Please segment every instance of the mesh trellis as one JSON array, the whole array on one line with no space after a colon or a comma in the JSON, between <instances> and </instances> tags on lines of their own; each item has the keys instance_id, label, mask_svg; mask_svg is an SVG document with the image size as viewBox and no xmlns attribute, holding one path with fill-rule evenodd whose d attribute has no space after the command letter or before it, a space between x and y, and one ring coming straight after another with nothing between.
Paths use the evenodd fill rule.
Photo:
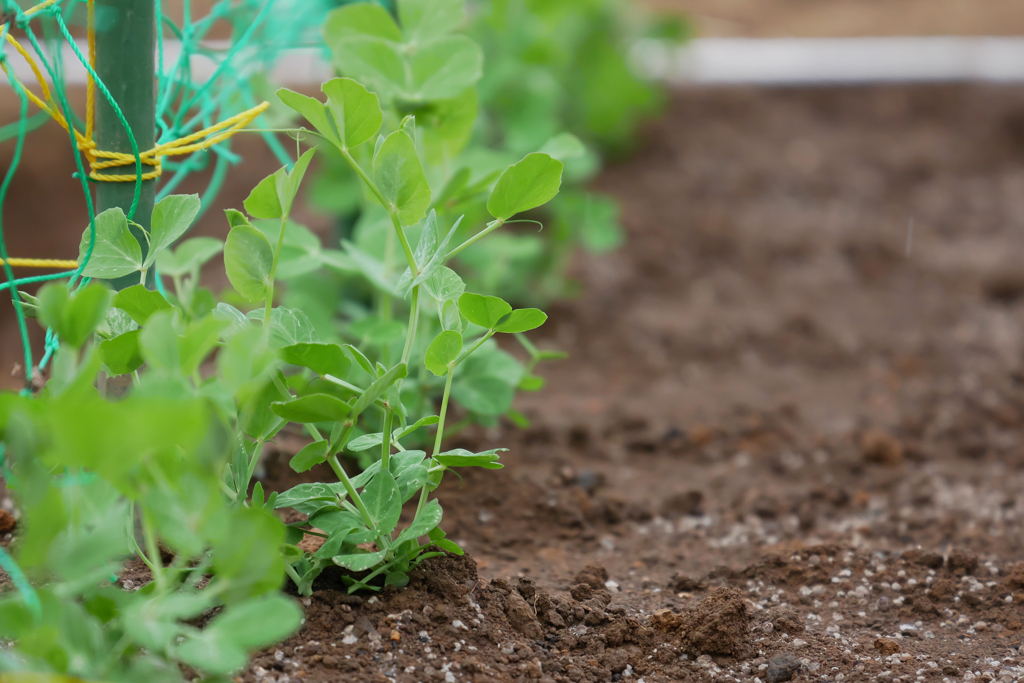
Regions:
<instances>
[{"instance_id":1,"label":"mesh trellis","mask_svg":"<svg viewBox=\"0 0 1024 683\"><path fill-rule=\"evenodd\" d=\"M95 72L94 0L47 0L24 10L13 0L0 0L0 66L20 104L18 121L0 126L0 143L14 138L13 157L0 182L0 259L5 277L0 287L9 291L16 313L25 360L26 390L29 394L34 366L19 286L66 278L69 289L81 288L87 281L82 275L96 243L95 211L90 182L134 182L134 200L126 213L131 220L138 204L143 179L161 178L157 200L173 191L190 174L214 166L202 199L204 210L220 190L230 166L241 160L231 149L231 135L256 121L269 104L257 102L255 76L269 71L283 49L318 45L317 30L332 0L217 0L205 15L193 19L191 0L183 0L181 25L174 24L155 0L158 19L156 83L156 144L151 150L138 150L133 134L119 108ZM90 244L83 260L10 258L4 237L3 208L13 178L26 151L26 134L53 118L64 129L74 150L77 173L88 209ZM95 97L106 98L128 134L134 153L127 155L98 150L93 139ZM70 108L64 80L65 68L61 56L66 43L89 75L84 120ZM0 568L9 575L35 615L41 610L36 594L14 560L0 546ZM77 45L67 25L75 12L85 8L88 44L87 55ZM198 82L191 69L194 54L215 60L216 66L210 77ZM233 37L228 44L205 41L212 28L225 21L231 26ZM31 88L17 78L10 59L23 59L31 68L35 82ZM281 163L290 164L291 159L272 133L260 132ZM165 60L164 37L170 32L182 47L176 58ZM50 329L39 367L44 368L59 343ZM14 267L44 268L58 271L42 275L15 278ZM4 443L0 443L0 472L13 481L3 464ZM155 284L162 290L159 274ZM184 157L180 162L167 157Z\"/></svg>"},{"instance_id":2,"label":"mesh trellis","mask_svg":"<svg viewBox=\"0 0 1024 683\"><path fill-rule=\"evenodd\" d=\"M18 121L0 128L0 141L15 138L13 158L0 184L0 255L5 276L0 288L9 290L17 317L25 360L26 386L30 383L35 367L18 287L50 280L67 279L69 288L79 288L87 282L82 276L96 241L95 212L89 184L96 182L134 182L134 200L125 212L131 220L138 204L143 179L160 178L157 200L174 191L189 174L214 166L201 203L205 209L219 192L230 167L241 159L231 150L231 135L257 121L269 103L257 103L256 78L269 70L284 49L318 44L317 29L331 0L217 0L204 15L194 18L190 0L182 0L182 22L178 26L163 12L162 0L155 0L157 12L156 143L152 149L140 151L120 109L94 71L96 9L93 0L47 0L24 10L13 0L0 0L3 16L0 31L0 65L20 103ZM91 243L82 261L53 259L9 258L4 238L3 207L11 181L24 154L26 133L52 118L64 128L76 153L77 175L87 202ZM134 153L122 154L97 149L93 136L95 97L104 97L124 126ZM63 45L67 45L88 75L86 110L82 119L69 105L64 80ZM79 48L69 29L71 17L85 10L88 39L88 53ZM210 77L198 82L191 67L194 55L213 60L216 65ZM31 68L35 82L31 87L18 80L10 59L23 59ZM231 26L232 40L226 43L206 40L212 29L225 23ZM291 164L290 158L273 134L260 133L282 163ZM45 350L38 367L44 368L59 343L52 332L47 330ZM54 273L16 278L12 269L19 267L57 269ZM165 37L180 42L180 52L174 58L165 58ZM163 287L157 274L157 288Z\"/></svg>"}]
</instances>

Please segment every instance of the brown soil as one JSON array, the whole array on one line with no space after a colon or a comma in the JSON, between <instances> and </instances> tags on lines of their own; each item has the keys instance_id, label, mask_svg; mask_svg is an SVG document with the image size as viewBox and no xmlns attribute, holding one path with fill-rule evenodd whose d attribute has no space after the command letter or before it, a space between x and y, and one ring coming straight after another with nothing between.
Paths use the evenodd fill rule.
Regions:
<instances>
[{"instance_id":1,"label":"brown soil","mask_svg":"<svg viewBox=\"0 0 1024 683\"><path fill-rule=\"evenodd\" d=\"M326 572L304 603L308 620L298 635L257 655L243 681L661 681L1014 681L1024 676L1020 644L1024 618L1024 367L1024 89L960 86L815 90L691 90L677 93L669 115L648 130L646 147L629 162L610 168L596 185L620 197L631 241L616 255L580 258L575 268L586 295L556 307L538 342L570 351L572 359L544 368L549 387L518 402L534 425L463 433L452 446L510 446L505 469L453 478L440 491L446 531L473 557L428 560L407 587L377 596L347 596L337 573ZM286 457L273 456L266 466L264 486L280 489L330 472L290 473ZM138 571L124 575L135 587L147 579Z\"/></svg>"},{"instance_id":2,"label":"brown soil","mask_svg":"<svg viewBox=\"0 0 1024 683\"><path fill-rule=\"evenodd\" d=\"M699 36L781 37L787 36L810 37L826 36L835 37L893 35L1018 35L1024 33L1024 4L1016 0L806 0L644 0L644 4L661 11L683 12L693 20Z\"/></svg>"},{"instance_id":3,"label":"brown soil","mask_svg":"<svg viewBox=\"0 0 1024 683\"><path fill-rule=\"evenodd\" d=\"M533 427L464 434L453 440L466 447L511 445L502 472L473 472L441 489L446 531L474 557L428 562L408 587L375 597L345 595L336 576L326 574L308 600L306 628L287 642L258 655L243 678L248 681L771 681L1014 681L1024 676L1020 646L1024 598L1024 444L1024 266L1024 90L979 87L923 87L803 91L701 90L678 92L668 117L650 128L645 150L604 174L597 186L620 197L631 241L616 255L581 258L576 267L586 293L581 300L558 306L540 341L572 352L572 359L547 368L548 388L519 401ZM298 481L281 458L269 461L265 485L287 487Z\"/></svg>"}]
</instances>

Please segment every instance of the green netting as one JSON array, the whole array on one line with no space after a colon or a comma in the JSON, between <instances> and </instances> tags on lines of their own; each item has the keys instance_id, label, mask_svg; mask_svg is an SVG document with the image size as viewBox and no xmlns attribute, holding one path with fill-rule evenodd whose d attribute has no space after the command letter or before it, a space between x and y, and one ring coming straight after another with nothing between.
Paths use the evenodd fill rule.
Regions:
<instances>
[{"instance_id":1,"label":"green netting","mask_svg":"<svg viewBox=\"0 0 1024 683\"><path fill-rule=\"evenodd\" d=\"M62 45L69 44L77 60L94 77L96 94L110 103L132 141L135 164L135 196L125 213L131 218L138 203L142 180L142 154L120 109L74 40L68 25L82 24L87 3L80 0L51 0L25 10L12 0L0 0L3 15L0 30L0 65L19 103L19 120L0 126L0 143L14 138L14 153L0 183L0 251L4 275L0 290L9 290L16 314L24 356L26 383L23 393L31 393L34 363L20 287L64 278L72 290L87 283L81 276L95 245L95 205L76 133L83 134L86 124L68 103ZM318 0L219 0L202 16L193 18L191 0L183 0L181 24L176 24L165 13L161 0L150 0L156 3L158 26L156 136L158 145L187 137L256 106L258 88L282 51L293 47L318 45L317 30L330 2ZM26 148L26 135L31 131L61 116L67 123L67 135L75 153L76 172L87 204L91 241L87 253L74 269L16 279L4 238L3 210L8 191L22 159L32 151ZM232 151L230 138L194 152L179 162L164 161L165 172L159 180L158 199L172 192L189 174L214 166L201 203L206 208L221 189L229 167L242 159ZM28 41L26 49L40 67L51 91L52 112L41 111L31 99L32 91L16 77L11 60L24 58L15 45ZM37 596L13 559L0 546L0 568L7 572L33 612L40 608ZM210 77L199 82L192 73L192 58L198 54L218 63ZM226 22L231 28L232 38L227 47L205 41L212 30ZM46 331L45 349L37 367L44 369L59 343L51 329ZM265 142L284 164L292 161L273 134L262 132ZM182 47L175 60L165 59L164 39L170 36ZM3 464L3 444L0 444L0 474L12 481ZM159 274L155 285L164 293ZM35 84L42 91L46 84Z\"/></svg>"},{"instance_id":2,"label":"green netting","mask_svg":"<svg viewBox=\"0 0 1024 683\"><path fill-rule=\"evenodd\" d=\"M156 120L157 146L189 136L256 106L264 77L285 48L319 45L317 30L325 13L333 3L326 0L219 0L202 16L194 17L191 0L183 0L180 25L171 20L160 0L155 1L158 21ZM87 3L82 0L50 0L25 10L12 0L0 0L5 21L0 30L0 65L20 103L19 120L0 127L0 142L14 137L15 151L0 188L0 256L4 261L5 280L0 287L10 291L17 316L25 360L27 392L35 367L18 288L37 283L66 278L70 289L86 284L81 275L91 254L92 246L76 269L15 279L4 241L3 207L8 188L22 158L32 151L25 146L26 134L52 116L38 110L30 98L29 86L17 80L10 60L24 58L11 48L21 41L50 83L54 119L59 115L69 124L67 133L73 149L82 149L80 137L86 127L81 116L68 104L62 45L69 45L77 61L94 77L97 96L110 103L132 141L135 163L135 201L124 210L131 219L141 191L144 150L139 150L119 108L72 37L69 25L85 23ZM230 167L240 161L226 138L204 150L195 151L180 162L164 161L157 199L173 192L187 176L214 166L202 199L205 208L219 192ZM89 178L81 154L76 154L77 175L88 206L90 233L95 241L95 213ZM199 81L193 72L193 57L211 59L217 64L211 76ZM283 164L291 164L290 158L273 134L261 132L267 144ZM47 332L44 353L37 367L44 368L59 344L51 331ZM207 40L212 30L228 24L232 36L229 43ZM180 42L180 52L173 60L165 55L165 38ZM157 288L163 290L159 276L155 277Z\"/></svg>"}]
</instances>

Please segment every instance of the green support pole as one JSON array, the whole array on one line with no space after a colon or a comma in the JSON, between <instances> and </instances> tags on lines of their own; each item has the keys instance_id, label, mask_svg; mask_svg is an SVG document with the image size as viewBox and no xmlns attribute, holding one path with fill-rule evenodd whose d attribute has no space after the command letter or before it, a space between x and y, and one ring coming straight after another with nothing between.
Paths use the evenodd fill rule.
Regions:
<instances>
[{"instance_id":1,"label":"green support pole","mask_svg":"<svg viewBox=\"0 0 1024 683\"><path fill-rule=\"evenodd\" d=\"M155 61L156 17L155 0L96 0L96 72L119 106L134 136L139 152L151 149L155 141ZM97 95L95 139L99 150L131 154L133 150L126 129L104 97ZM120 206L127 215L132 204L135 190L135 182L97 182L96 212ZM140 198L133 220L148 230L155 199L156 179L142 181ZM119 289L138 283L138 277L128 276L112 282ZM112 174L135 174L135 165L106 170ZM132 225L133 232L146 253L148 240ZM142 164L143 174L151 171L152 167ZM147 284L153 284L151 272Z\"/></svg>"}]
</instances>

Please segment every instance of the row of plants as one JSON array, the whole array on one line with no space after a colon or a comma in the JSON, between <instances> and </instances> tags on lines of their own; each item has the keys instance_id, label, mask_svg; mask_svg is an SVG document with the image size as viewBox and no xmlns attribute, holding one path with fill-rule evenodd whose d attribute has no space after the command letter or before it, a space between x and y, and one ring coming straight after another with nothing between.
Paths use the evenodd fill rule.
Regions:
<instances>
[{"instance_id":1,"label":"row of plants","mask_svg":"<svg viewBox=\"0 0 1024 683\"><path fill-rule=\"evenodd\" d=\"M513 114L480 113L487 95L479 15L466 27L462 0L399 0L393 13L374 3L349 4L331 12L322 31L342 75L323 84L320 98L280 89L276 97L292 118L298 159L257 184L240 209L226 211L227 239L183 238L202 208L198 195L171 195L158 202L140 243L120 208L100 213L81 239L82 276L99 281L132 276L140 283L116 292L97 281L77 288L51 283L23 303L61 341L45 385L36 395L0 394L4 473L22 516L12 562L3 566L15 585L0 600L0 671L40 671L108 681L180 681L190 669L208 680L221 680L245 665L249 653L287 637L301 626L302 612L281 590L285 581L306 596L325 567L340 567L351 592L406 585L411 569L436 554L463 552L443 531L443 509L434 493L447 471L465 467L500 468L500 449L477 452L444 448L444 438L472 421L493 425L501 415L523 422L511 407L515 391L541 388L535 365L560 354L538 350L524 335L547 320L538 308L512 306L493 291L536 273L515 260L538 217L558 223L561 209L550 209L565 175L578 181L594 153L573 134L553 134L540 144L514 140ZM349 197L345 215L358 219L335 249L290 218L314 155L321 161L314 194ZM282 430L303 431L310 442L289 460L293 470L304 473L325 462L333 477L269 495L254 478L261 456ZM508 20L517 8L562 27L543 5L494 3L487 30L504 37L512 30L494 21L501 6ZM200 282L200 271L220 255L233 290L218 298ZM153 579L137 590L123 590L117 578L131 557L143 562ZM519 342L528 360L522 363L496 343L502 336ZM309 519L285 526L275 512L287 507ZM508 273L490 273L497 254L507 255ZM144 286L154 267L161 274L159 292ZM323 541L312 553L298 545L308 535ZM513 303L538 294L509 287Z\"/></svg>"}]
</instances>

